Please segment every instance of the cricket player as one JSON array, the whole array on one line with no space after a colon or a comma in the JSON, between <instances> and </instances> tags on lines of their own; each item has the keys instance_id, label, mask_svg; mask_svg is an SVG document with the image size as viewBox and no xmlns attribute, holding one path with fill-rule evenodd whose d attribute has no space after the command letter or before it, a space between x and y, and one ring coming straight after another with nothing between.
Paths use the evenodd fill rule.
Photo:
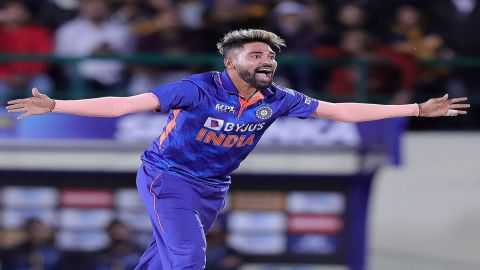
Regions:
<instances>
[{"instance_id":1,"label":"cricket player","mask_svg":"<svg viewBox=\"0 0 480 270\"><path fill-rule=\"evenodd\" d=\"M224 56L225 71L211 72L193 75L179 81L160 86L149 93L126 97L108 97L78 100L53 100L34 87L33 97L8 101L7 112L23 112L17 119L23 119L33 115L52 112L99 117L116 117L131 113L153 110L169 114L168 122L162 133L142 155L142 164L137 173L137 188L150 216L153 229L152 241L140 260L136 270L154 270L205 269L206 242L205 237L225 203L225 199L230 183L230 175L254 148L267 128L280 116L293 116L301 118L316 117L351 122L367 121L395 117L418 116L426 117L453 116L465 114L469 104L464 104L465 98L448 99L447 95L420 104L388 105L349 103L331 103L317 100L295 91L273 83L274 74L277 67L276 55L286 43L274 33L256 29L229 31L217 45L220 54Z\"/></svg>"}]
</instances>

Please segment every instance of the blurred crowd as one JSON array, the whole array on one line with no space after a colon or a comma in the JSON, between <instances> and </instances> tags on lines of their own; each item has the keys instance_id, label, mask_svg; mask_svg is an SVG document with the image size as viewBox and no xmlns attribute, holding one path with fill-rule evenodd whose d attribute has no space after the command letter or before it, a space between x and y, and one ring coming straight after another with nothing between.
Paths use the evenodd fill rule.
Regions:
<instances>
[{"instance_id":1,"label":"blurred crowd","mask_svg":"<svg viewBox=\"0 0 480 270\"><path fill-rule=\"evenodd\" d=\"M130 228L124 223L118 220L112 220L105 230L109 238L109 242L107 246L92 253L72 252L61 250L55 245L55 230L51 227L46 225L42 220L35 218L30 218L25 223L20 233L20 240L10 244L3 253L0 262L0 268L7 270L62 270L66 269L77 270L132 270L136 265L141 254L141 249L135 246Z\"/></svg>"},{"instance_id":2,"label":"blurred crowd","mask_svg":"<svg viewBox=\"0 0 480 270\"><path fill-rule=\"evenodd\" d=\"M28 218L19 232L19 238L8 245L0 254L0 269L5 270L133 270L137 264L143 252L143 248L134 243L134 234L128 225L117 219L113 219L104 230L110 242L104 248L90 252L68 251L59 249L55 242L55 230L40 219L34 218ZM208 235L207 270L236 270L242 264L242 257L226 245L226 232L218 222Z\"/></svg>"},{"instance_id":3,"label":"blurred crowd","mask_svg":"<svg viewBox=\"0 0 480 270\"><path fill-rule=\"evenodd\" d=\"M448 92L455 96L478 94L479 68L450 67L443 65L432 66L421 64L429 60L480 56L480 35L473 34L480 28L480 0L323 0L144 0L5 0L0 3L0 54L50 54L69 57L151 54L169 55L214 54L216 42L229 30L243 28L260 28L273 31L286 40L287 46L282 53L326 59L343 59L349 64L312 66L307 64L287 65L280 63L276 78L278 82L316 97L324 97L336 101L353 100L359 96L357 91L362 84L368 91L369 100L387 103L404 103ZM163 83L175 80L192 73L215 69L216 67L194 64L157 64L125 63L120 61L95 59L81 62L78 66L39 62L0 62L0 99L15 96L25 96L33 85L57 97L72 87L76 74L80 75L84 88L94 91L92 95L119 94L135 94L147 91ZM368 68L359 68L367 64Z\"/></svg>"}]
</instances>

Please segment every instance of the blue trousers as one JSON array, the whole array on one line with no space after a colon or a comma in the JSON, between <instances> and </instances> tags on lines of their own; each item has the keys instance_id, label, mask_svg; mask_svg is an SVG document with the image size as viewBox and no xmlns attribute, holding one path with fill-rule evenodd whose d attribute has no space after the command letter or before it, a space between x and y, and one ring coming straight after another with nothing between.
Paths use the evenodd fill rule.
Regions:
<instances>
[{"instance_id":1,"label":"blue trousers","mask_svg":"<svg viewBox=\"0 0 480 270\"><path fill-rule=\"evenodd\" d=\"M137 189L147 209L151 221L153 232L153 238L147 249L140 259L139 263L135 270L155 270L204 269L206 262L206 240L205 235L211 228L218 214L225 205L227 189L207 185L185 177L174 176L164 173L160 173L150 168L146 165L141 165L137 175Z\"/></svg>"}]
</instances>

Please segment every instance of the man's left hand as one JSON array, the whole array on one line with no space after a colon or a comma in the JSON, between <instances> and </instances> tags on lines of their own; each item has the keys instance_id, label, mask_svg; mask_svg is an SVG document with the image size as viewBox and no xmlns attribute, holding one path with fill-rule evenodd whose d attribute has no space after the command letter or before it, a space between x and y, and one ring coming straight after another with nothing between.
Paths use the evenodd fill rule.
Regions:
<instances>
[{"instance_id":1,"label":"man's left hand","mask_svg":"<svg viewBox=\"0 0 480 270\"><path fill-rule=\"evenodd\" d=\"M466 109L470 107L470 104L464 103L459 103L467 100L467 97L448 99L448 93L442 97L429 99L426 103L419 104L420 111L418 116L425 117L453 116L468 114L467 113Z\"/></svg>"}]
</instances>

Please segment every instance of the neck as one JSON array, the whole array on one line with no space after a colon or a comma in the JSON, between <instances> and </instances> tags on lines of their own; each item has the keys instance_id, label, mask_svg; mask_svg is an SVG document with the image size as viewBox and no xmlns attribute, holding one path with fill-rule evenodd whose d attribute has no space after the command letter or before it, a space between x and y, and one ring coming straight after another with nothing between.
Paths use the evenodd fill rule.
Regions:
<instances>
[{"instance_id":1,"label":"neck","mask_svg":"<svg viewBox=\"0 0 480 270\"><path fill-rule=\"evenodd\" d=\"M238 74L238 73L230 69L227 69L227 73L235 86L239 92L239 94L243 97L247 99L251 97L257 90L257 88L253 87L242 79Z\"/></svg>"}]
</instances>

